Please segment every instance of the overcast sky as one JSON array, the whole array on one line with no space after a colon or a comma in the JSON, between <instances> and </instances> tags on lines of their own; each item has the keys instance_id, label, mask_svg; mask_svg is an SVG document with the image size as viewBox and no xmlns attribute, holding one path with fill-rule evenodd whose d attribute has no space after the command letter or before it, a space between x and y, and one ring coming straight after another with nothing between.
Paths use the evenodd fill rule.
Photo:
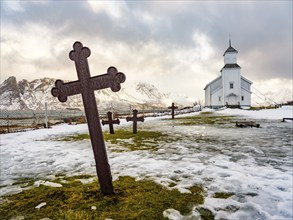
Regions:
<instances>
[{"instance_id":1,"label":"overcast sky","mask_svg":"<svg viewBox=\"0 0 293 220\"><path fill-rule=\"evenodd\" d=\"M238 52L238 63L241 67L242 75L253 82L253 86L263 92L280 90L284 88L292 90L292 1L143 1L44 1L1 1L1 83L10 76L16 76L17 80L26 79L31 80L44 77L57 78L65 80L76 80L77 76L74 65L68 56L74 42L79 41L91 49L91 55L88 60L92 76L105 73L109 66L114 66L126 75L126 81L122 86L131 86L136 82L147 82L153 84L163 92L183 94L191 97L196 100L203 99L205 85L220 75L220 71L224 64L223 53L228 48L229 34L231 35L232 45Z\"/></svg>"}]
</instances>

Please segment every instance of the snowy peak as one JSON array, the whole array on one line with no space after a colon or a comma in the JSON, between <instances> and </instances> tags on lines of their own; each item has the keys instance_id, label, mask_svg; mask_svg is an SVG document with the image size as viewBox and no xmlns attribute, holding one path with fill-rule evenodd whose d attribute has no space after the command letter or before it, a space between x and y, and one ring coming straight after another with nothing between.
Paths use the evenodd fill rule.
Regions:
<instances>
[{"instance_id":1,"label":"snowy peak","mask_svg":"<svg viewBox=\"0 0 293 220\"><path fill-rule=\"evenodd\" d=\"M143 96L145 96L148 100L152 100L150 104L154 105L158 107L170 105L171 102L172 104L172 101L169 96L168 94L161 92L153 85L146 83L139 82L137 86L136 87L136 91ZM145 99L144 101L146 101Z\"/></svg>"},{"instance_id":2,"label":"snowy peak","mask_svg":"<svg viewBox=\"0 0 293 220\"><path fill-rule=\"evenodd\" d=\"M146 83L139 82L137 86L136 87L137 92L144 95L145 94L148 98L153 99L151 98L157 99L164 98L168 98L170 97L166 94L162 92L161 92L153 85Z\"/></svg>"},{"instance_id":3,"label":"snowy peak","mask_svg":"<svg viewBox=\"0 0 293 220\"><path fill-rule=\"evenodd\" d=\"M67 102L63 103L59 102L57 98L51 95L51 89L54 87L56 79L48 78L36 79L31 82L25 79L18 82L15 77L10 77L0 85L0 96L1 100L0 109L15 110L27 109L36 110L43 110L46 102L48 103L48 109L51 110L74 108L83 109L83 103L80 95L69 96ZM118 92L113 92L109 89L106 89L95 91L98 107L102 110L109 110L109 108L114 110L129 109L130 105L134 108L149 108L166 107L170 105L173 101L168 94L162 92L153 85L141 82L127 88L122 87L122 89Z\"/></svg>"},{"instance_id":4,"label":"snowy peak","mask_svg":"<svg viewBox=\"0 0 293 220\"><path fill-rule=\"evenodd\" d=\"M17 82L15 77L13 76L9 77L7 80L6 79L3 83L0 89L0 93L2 94L4 92L12 92L10 93L14 94L18 95L17 91L19 90Z\"/></svg>"},{"instance_id":5,"label":"snowy peak","mask_svg":"<svg viewBox=\"0 0 293 220\"><path fill-rule=\"evenodd\" d=\"M15 77L13 76L11 76L1 84L0 89L0 97L1 103L0 109L6 109L11 110L18 109L22 110L23 109L27 109L27 107L21 98L20 94L20 90L17 82Z\"/></svg>"}]
</instances>

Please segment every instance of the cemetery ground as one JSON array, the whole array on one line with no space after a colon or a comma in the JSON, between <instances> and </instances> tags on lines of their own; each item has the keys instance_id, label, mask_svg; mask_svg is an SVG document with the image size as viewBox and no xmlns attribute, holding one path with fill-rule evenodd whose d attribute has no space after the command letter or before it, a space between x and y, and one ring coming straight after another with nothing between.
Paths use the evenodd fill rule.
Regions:
<instances>
[{"instance_id":1,"label":"cemetery ground","mask_svg":"<svg viewBox=\"0 0 293 220\"><path fill-rule=\"evenodd\" d=\"M2 219L40 219L44 218L59 219L203 219L292 219L293 215L292 204L292 159L292 121L282 122L283 117L292 117L292 106L273 110L250 111L230 109L219 111L210 111L177 116L172 120L170 116L146 119L145 123L138 123L138 134L132 134L132 124L122 120L120 125L114 125L116 134L109 134L107 126L103 127L107 150L112 173L115 195L105 196L100 192L95 169L93 155L86 124L74 125L63 124L51 128L10 134L1 134L1 186L0 215ZM260 124L260 128L236 128L234 122L252 120Z\"/></svg>"}]
</instances>

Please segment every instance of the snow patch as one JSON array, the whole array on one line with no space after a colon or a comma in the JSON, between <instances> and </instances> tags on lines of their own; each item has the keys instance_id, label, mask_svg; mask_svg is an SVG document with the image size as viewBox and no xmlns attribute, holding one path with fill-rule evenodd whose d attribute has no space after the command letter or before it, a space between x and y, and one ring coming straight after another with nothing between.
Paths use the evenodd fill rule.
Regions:
<instances>
[{"instance_id":1,"label":"snow patch","mask_svg":"<svg viewBox=\"0 0 293 220\"><path fill-rule=\"evenodd\" d=\"M35 182L34 185L34 186L39 187L41 185L53 187L62 187L62 185L61 184L48 181L39 180Z\"/></svg>"}]
</instances>

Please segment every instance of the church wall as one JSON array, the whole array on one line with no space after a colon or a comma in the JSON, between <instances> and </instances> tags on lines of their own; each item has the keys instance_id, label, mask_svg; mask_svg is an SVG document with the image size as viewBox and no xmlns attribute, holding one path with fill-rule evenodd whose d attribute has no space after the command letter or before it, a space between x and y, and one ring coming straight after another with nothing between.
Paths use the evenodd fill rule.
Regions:
<instances>
[{"instance_id":1,"label":"church wall","mask_svg":"<svg viewBox=\"0 0 293 220\"><path fill-rule=\"evenodd\" d=\"M205 90L205 106L210 106L211 105L210 100L210 86L208 86Z\"/></svg>"},{"instance_id":2,"label":"church wall","mask_svg":"<svg viewBox=\"0 0 293 220\"><path fill-rule=\"evenodd\" d=\"M220 89L218 90L214 93L212 94L212 98L211 100L212 106L217 107L223 106L223 91L224 90Z\"/></svg>"},{"instance_id":3,"label":"church wall","mask_svg":"<svg viewBox=\"0 0 293 220\"><path fill-rule=\"evenodd\" d=\"M224 64L228 64L237 63L237 59L235 54L233 53L226 53L224 57Z\"/></svg>"},{"instance_id":4,"label":"church wall","mask_svg":"<svg viewBox=\"0 0 293 220\"><path fill-rule=\"evenodd\" d=\"M241 89L241 106L251 106L251 93L244 89ZM244 100L242 100L242 95L243 97Z\"/></svg>"}]
</instances>

